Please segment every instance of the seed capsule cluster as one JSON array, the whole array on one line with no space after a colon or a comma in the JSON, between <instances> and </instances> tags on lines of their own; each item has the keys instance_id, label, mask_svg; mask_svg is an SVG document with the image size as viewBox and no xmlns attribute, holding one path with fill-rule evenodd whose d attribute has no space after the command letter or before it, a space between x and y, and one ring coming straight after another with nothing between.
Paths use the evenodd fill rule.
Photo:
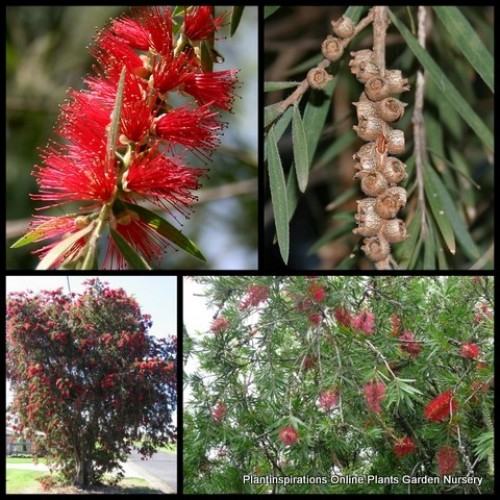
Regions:
<instances>
[{"instance_id":1,"label":"seed capsule cluster","mask_svg":"<svg viewBox=\"0 0 500 500\"><path fill-rule=\"evenodd\" d=\"M364 237L362 249L372 261L378 262L388 258L390 254L390 244L402 242L407 236L405 223L397 217L398 212L405 206L407 201L406 190L397 185L407 177L405 163L391 155L401 155L405 149L404 132L389 125L402 117L406 104L391 96L409 90L408 80L403 78L400 70L388 70L381 74L373 50L362 50L351 53L352 58L349 64L352 72L360 82L364 84L364 90L358 102L353 103L356 107L358 124L353 127L359 137L366 142L354 156L356 173L354 177L360 179L362 192L368 197L357 202L357 213L354 218L359 226L352 231Z\"/></svg>"}]
</instances>

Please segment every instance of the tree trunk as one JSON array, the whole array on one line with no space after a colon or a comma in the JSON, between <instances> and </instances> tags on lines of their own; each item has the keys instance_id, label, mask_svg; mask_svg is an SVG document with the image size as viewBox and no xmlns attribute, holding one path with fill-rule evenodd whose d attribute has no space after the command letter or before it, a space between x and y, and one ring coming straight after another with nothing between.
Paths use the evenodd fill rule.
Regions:
<instances>
[{"instance_id":1,"label":"tree trunk","mask_svg":"<svg viewBox=\"0 0 500 500\"><path fill-rule=\"evenodd\" d=\"M78 456L76 460L76 472L75 485L81 488L87 488L89 481L90 463L86 458Z\"/></svg>"}]
</instances>

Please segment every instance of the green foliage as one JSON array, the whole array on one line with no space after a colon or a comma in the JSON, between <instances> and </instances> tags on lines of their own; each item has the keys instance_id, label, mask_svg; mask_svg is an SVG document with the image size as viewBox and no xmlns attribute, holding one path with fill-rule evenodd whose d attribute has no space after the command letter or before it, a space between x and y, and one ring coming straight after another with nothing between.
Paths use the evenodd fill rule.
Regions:
<instances>
[{"instance_id":1,"label":"green foliage","mask_svg":"<svg viewBox=\"0 0 500 500\"><path fill-rule=\"evenodd\" d=\"M474 486L437 484L417 485L401 484L402 477L438 476L435 454L442 445L462 450L455 476L482 477L481 493L493 491L493 472L490 464L493 430L493 277L341 277L272 277L194 277L216 317L203 331L183 330L189 349L186 361L184 423L184 492L193 493L467 493L479 491ZM440 421L431 421L423 415L428 404L447 390L453 391L458 409ZM345 477L376 475L383 478L399 477L399 483L335 484L330 476ZM366 396L366 385L373 381L384 384L386 393L380 399L381 412L374 410ZM415 452L398 458L393 449L397 438L410 437L415 444ZM356 322L364 310L374 319L374 334L364 334ZM297 430L298 441L287 447L280 441L279 432L288 426ZM481 351L476 360L463 357L461 349L465 341L477 345ZM335 389L337 398L331 410L322 407L320 396ZM419 348L412 352L402 335L411 331ZM350 320L339 320L341 310L350 311ZM310 478L327 478L326 483L311 484ZM252 302L257 289L267 291ZM264 484L265 477L274 477L276 482ZM222 404L224 410L219 414L213 411ZM293 478L295 483L284 484L285 478Z\"/></svg>"}]
</instances>

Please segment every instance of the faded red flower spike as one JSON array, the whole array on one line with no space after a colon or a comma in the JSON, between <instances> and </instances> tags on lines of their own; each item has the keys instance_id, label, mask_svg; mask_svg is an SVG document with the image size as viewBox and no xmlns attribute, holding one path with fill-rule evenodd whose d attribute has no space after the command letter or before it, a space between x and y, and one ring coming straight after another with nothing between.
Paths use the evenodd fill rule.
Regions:
<instances>
[{"instance_id":1,"label":"faded red flower spike","mask_svg":"<svg viewBox=\"0 0 500 500\"><path fill-rule=\"evenodd\" d=\"M381 413L382 410L379 404L384 400L385 396L386 386L381 382L371 381L363 387L364 394L366 402L370 410L376 413Z\"/></svg>"},{"instance_id":2,"label":"faded red flower spike","mask_svg":"<svg viewBox=\"0 0 500 500\"><path fill-rule=\"evenodd\" d=\"M230 325L230 323L228 319L222 316L213 321L211 325L210 330L215 333L219 333L227 329Z\"/></svg>"},{"instance_id":3,"label":"faded red flower spike","mask_svg":"<svg viewBox=\"0 0 500 500\"><path fill-rule=\"evenodd\" d=\"M454 413L456 412L458 406L454 398L452 390L449 390L439 395L426 405L424 412L424 416L429 420L437 422L444 420L449 417L451 412Z\"/></svg>"},{"instance_id":4,"label":"faded red flower spike","mask_svg":"<svg viewBox=\"0 0 500 500\"><path fill-rule=\"evenodd\" d=\"M296 430L294 428L290 427L284 427L279 433L279 438L285 446L290 446L295 443L298 439L298 434Z\"/></svg>"},{"instance_id":5,"label":"faded red flower spike","mask_svg":"<svg viewBox=\"0 0 500 500\"><path fill-rule=\"evenodd\" d=\"M411 438L407 437L399 438L394 442L393 448L394 452L399 459L404 456L416 452L416 447L414 442Z\"/></svg>"},{"instance_id":6,"label":"faded red flower spike","mask_svg":"<svg viewBox=\"0 0 500 500\"><path fill-rule=\"evenodd\" d=\"M221 423L225 416L227 411L227 407L224 403L219 401L216 404L212 410L212 417L216 423Z\"/></svg>"},{"instance_id":7,"label":"faded red flower spike","mask_svg":"<svg viewBox=\"0 0 500 500\"><path fill-rule=\"evenodd\" d=\"M476 344L468 342L463 342L461 348L460 355L464 358L472 359L476 359L480 354L480 349Z\"/></svg>"},{"instance_id":8,"label":"faded red flower spike","mask_svg":"<svg viewBox=\"0 0 500 500\"><path fill-rule=\"evenodd\" d=\"M262 302L268 299L269 295L269 290L267 286L261 285L248 285L247 293L243 300L240 302L239 307L240 310L245 310L251 307L256 307Z\"/></svg>"},{"instance_id":9,"label":"faded red flower spike","mask_svg":"<svg viewBox=\"0 0 500 500\"><path fill-rule=\"evenodd\" d=\"M309 287L309 295L317 302L321 302L325 299L326 293L324 287L318 283L311 283Z\"/></svg>"},{"instance_id":10,"label":"faded red flower spike","mask_svg":"<svg viewBox=\"0 0 500 500\"><path fill-rule=\"evenodd\" d=\"M330 412L337 403L338 399L338 391L335 387L334 389L328 390L323 391L316 402L316 406L326 412Z\"/></svg>"},{"instance_id":11,"label":"faded red flower spike","mask_svg":"<svg viewBox=\"0 0 500 500\"><path fill-rule=\"evenodd\" d=\"M40 191L31 198L45 202L44 208L77 202L82 214L52 218L35 218L30 227L30 241L74 238L85 226L90 229L71 245L61 245L44 260L44 268L56 268L65 265L83 265L83 270L95 267L96 255L103 255L102 267L121 268L129 267L130 261L150 263L159 259L171 241L194 254L200 255L195 246L168 223L139 205L144 200L154 203L176 219L176 214L189 215L191 204L197 197L192 193L201 187L200 180L208 169L192 167L186 163L190 152L206 162L218 146L221 133L226 124L220 118L221 110L231 111L237 70L207 71L201 59L200 41L210 39L221 28L225 14L215 18L212 6L185 7L173 20L171 7L144 7L135 18L121 16L100 32L91 51L101 68L85 78L83 90L69 90L69 99L62 107L56 131L61 140L51 143L41 152L42 164L33 168ZM97 252L97 244L108 231L112 237L105 252ZM58 240L37 251L42 259L58 245ZM176 94L183 96L181 105Z\"/></svg>"},{"instance_id":12,"label":"faded red flower spike","mask_svg":"<svg viewBox=\"0 0 500 500\"><path fill-rule=\"evenodd\" d=\"M334 312L334 316L338 323L343 326L347 328L352 326L352 322L353 320L352 316L350 312L343 308L337 308Z\"/></svg>"},{"instance_id":13,"label":"faded red flower spike","mask_svg":"<svg viewBox=\"0 0 500 500\"><path fill-rule=\"evenodd\" d=\"M445 475L453 473L457 469L458 458L456 450L452 447L448 446L441 446L436 454L436 458L438 465L439 475Z\"/></svg>"},{"instance_id":14,"label":"faded red flower spike","mask_svg":"<svg viewBox=\"0 0 500 500\"><path fill-rule=\"evenodd\" d=\"M369 311L365 310L360 313L353 318L352 322L352 326L354 329L370 335L375 333L374 328L375 319L375 315Z\"/></svg>"},{"instance_id":15,"label":"faded red flower spike","mask_svg":"<svg viewBox=\"0 0 500 500\"><path fill-rule=\"evenodd\" d=\"M399 337L400 342L401 340L400 349L409 354L413 357L415 357L419 355L422 349L421 345L416 340L413 332L409 331L405 331L404 334Z\"/></svg>"}]
</instances>

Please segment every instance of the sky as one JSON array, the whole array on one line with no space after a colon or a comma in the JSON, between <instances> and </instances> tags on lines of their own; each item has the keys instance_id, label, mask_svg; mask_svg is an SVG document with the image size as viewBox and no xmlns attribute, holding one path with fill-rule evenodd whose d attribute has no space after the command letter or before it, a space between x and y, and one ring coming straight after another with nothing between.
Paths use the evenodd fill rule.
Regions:
<instances>
[{"instance_id":1,"label":"sky","mask_svg":"<svg viewBox=\"0 0 500 500\"><path fill-rule=\"evenodd\" d=\"M69 276L69 282L72 292L79 293L84 289L82 282L89 279L98 277L103 281L108 282L111 288L122 288L137 300L143 314L151 314L153 325L149 333L158 338L166 337L177 333L177 305L176 301L177 291L177 278L168 276L149 276ZM61 287L67 292L68 288L67 277L63 275L53 276L6 276L6 289L7 293L15 291L25 291L29 289L35 292L42 290L52 290ZM6 392L9 400L10 392L7 385Z\"/></svg>"}]
</instances>

